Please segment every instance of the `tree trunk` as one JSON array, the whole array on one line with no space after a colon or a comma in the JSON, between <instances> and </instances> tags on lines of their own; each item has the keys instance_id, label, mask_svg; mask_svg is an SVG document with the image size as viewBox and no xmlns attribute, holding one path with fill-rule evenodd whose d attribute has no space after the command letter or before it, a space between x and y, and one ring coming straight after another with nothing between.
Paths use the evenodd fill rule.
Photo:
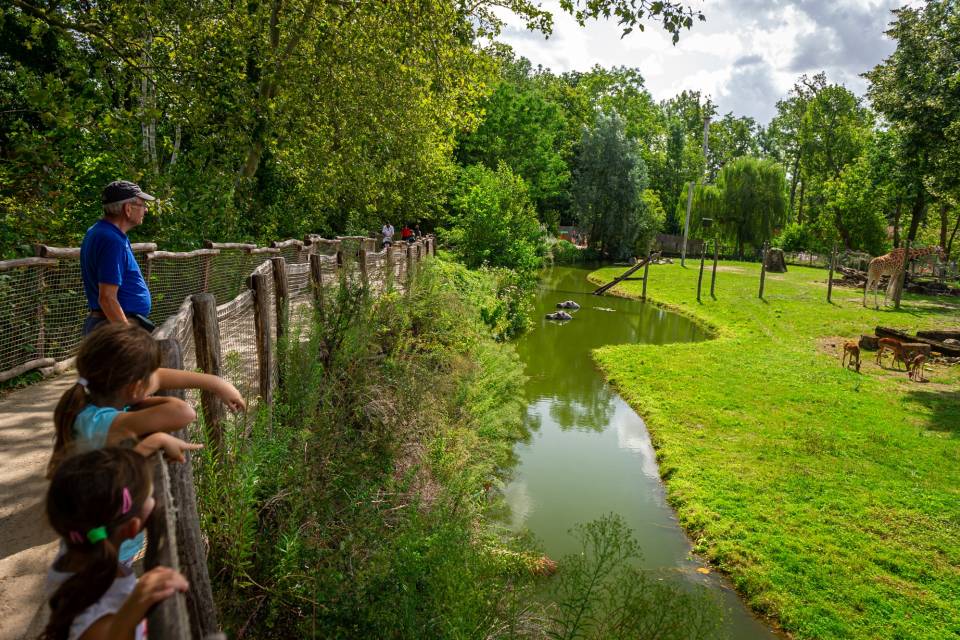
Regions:
<instances>
[{"instance_id":1,"label":"tree trunk","mask_svg":"<svg viewBox=\"0 0 960 640\"><path fill-rule=\"evenodd\" d=\"M946 246L944 247L945 251L944 259L949 260L951 256L952 246L955 238L960 227L960 210L957 213L957 219L952 232L950 236Z\"/></svg>"},{"instance_id":2,"label":"tree trunk","mask_svg":"<svg viewBox=\"0 0 960 640\"><path fill-rule=\"evenodd\" d=\"M803 220L803 210L805 187L805 182L801 180L800 187L800 192L798 209L797 220L798 224L802 224Z\"/></svg>"},{"instance_id":3,"label":"tree trunk","mask_svg":"<svg viewBox=\"0 0 960 640\"><path fill-rule=\"evenodd\" d=\"M948 210L947 203L941 200L939 209L940 219L940 235L939 246L942 248L946 247L947 241L948 225L949 227L948 218Z\"/></svg>"},{"instance_id":4,"label":"tree trunk","mask_svg":"<svg viewBox=\"0 0 960 640\"><path fill-rule=\"evenodd\" d=\"M791 183L789 207L788 212L788 217L793 215L794 211L795 199L796 191L799 179L799 166L800 154L798 149L795 157L792 170Z\"/></svg>"},{"instance_id":5,"label":"tree trunk","mask_svg":"<svg viewBox=\"0 0 960 640\"><path fill-rule=\"evenodd\" d=\"M895 248L901 246L900 231L900 225L902 214L902 199L898 197L896 203L894 218L893 233L894 233L893 244Z\"/></svg>"},{"instance_id":6,"label":"tree trunk","mask_svg":"<svg viewBox=\"0 0 960 640\"><path fill-rule=\"evenodd\" d=\"M922 185L918 185L918 189L911 212L911 220L907 238L907 242L913 242L916 238L917 231L926 211L926 205L925 192Z\"/></svg>"}]
</instances>

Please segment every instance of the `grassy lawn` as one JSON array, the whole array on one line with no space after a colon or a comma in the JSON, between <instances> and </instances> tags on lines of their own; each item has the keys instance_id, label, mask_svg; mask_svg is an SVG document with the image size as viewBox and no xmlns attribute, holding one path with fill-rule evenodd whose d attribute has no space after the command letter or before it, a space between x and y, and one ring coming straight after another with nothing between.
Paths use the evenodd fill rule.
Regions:
<instances>
[{"instance_id":1,"label":"grassy lawn","mask_svg":"<svg viewBox=\"0 0 960 640\"><path fill-rule=\"evenodd\" d=\"M960 366L927 368L928 383L912 383L904 372L876 366L872 353L864 353L861 374L841 368L838 340L871 333L877 324L906 329L960 326L960 303L907 295L901 311L863 309L862 290L834 288L832 305L826 303L826 271L790 266L788 274L768 274L764 302L757 298L760 265L726 262L717 275L717 301L709 298L709 271L705 273L703 304L696 302L697 262L685 270L677 264L651 267L648 299L710 325L717 338L696 344L608 346L594 353L604 373L646 421L653 438L670 499L700 553L728 574L749 604L798 638L960 638ZM622 266L594 271L590 280L605 283L624 270ZM639 297L642 281L619 284L614 293Z\"/></svg>"}]
</instances>

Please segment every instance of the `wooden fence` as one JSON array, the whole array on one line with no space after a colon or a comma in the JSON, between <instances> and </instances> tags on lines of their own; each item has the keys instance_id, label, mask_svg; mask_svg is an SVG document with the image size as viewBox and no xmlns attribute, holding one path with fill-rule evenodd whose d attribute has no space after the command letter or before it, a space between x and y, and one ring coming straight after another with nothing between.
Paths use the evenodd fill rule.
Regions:
<instances>
[{"instance_id":1,"label":"wooden fence","mask_svg":"<svg viewBox=\"0 0 960 640\"><path fill-rule=\"evenodd\" d=\"M206 243L204 248L189 252L165 252L150 244L133 245L155 300L153 317L165 319L153 335L161 343L164 367L199 370L229 379L247 398L248 406L272 406L274 392L279 384L276 341L298 326L305 328L324 295L344 278L367 287L376 294L390 287L405 289L422 258L435 254L435 239L429 235L412 244L399 243L376 252L377 240L360 237L325 239L311 235L302 240L275 241L269 248L239 243ZM79 249L39 246L37 257L0 262L0 345L1 381L40 367L50 371L67 367L80 341L86 306L79 270ZM191 586L188 594L178 594L152 609L148 621L151 638L196 640L221 637L206 561L206 548L200 528L191 455L184 464L168 465L159 453L155 481L156 510L149 523L145 569L167 565L184 573ZM192 398L181 391L171 393L200 406L214 456L221 443L225 409L218 398L206 392ZM29 347L15 352L7 345L27 340Z\"/></svg>"}]
</instances>

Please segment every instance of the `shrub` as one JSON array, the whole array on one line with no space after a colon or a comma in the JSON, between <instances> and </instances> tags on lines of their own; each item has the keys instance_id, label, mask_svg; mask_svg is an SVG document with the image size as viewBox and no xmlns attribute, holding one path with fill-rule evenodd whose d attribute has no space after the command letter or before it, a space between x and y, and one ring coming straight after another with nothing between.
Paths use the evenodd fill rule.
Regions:
<instances>
[{"instance_id":1,"label":"shrub","mask_svg":"<svg viewBox=\"0 0 960 640\"><path fill-rule=\"evenodd\" d=\"M510 268L523 272L534 272L541 266L545 248L544 235L540 228L526 185L522 178L514 174L506 164L500 163L496 172L478 163L461 170L460 176L450 203L450 211L445 229L440 230L441 240L448 245L467 266L474 268L485 266Z\"/></svg>"}]
</instances>

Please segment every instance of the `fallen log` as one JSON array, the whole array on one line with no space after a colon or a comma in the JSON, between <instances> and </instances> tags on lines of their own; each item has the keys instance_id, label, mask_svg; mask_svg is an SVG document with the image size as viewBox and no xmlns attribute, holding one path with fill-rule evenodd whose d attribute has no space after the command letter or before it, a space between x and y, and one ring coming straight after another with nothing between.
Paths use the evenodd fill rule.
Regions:
<instances>
[{"instance_id":1,"label":"fallen log","mask_svg":"<svg viewBox=\"0 0 960 640\"><path fill-rule=\"evenodd\" d=\"M960 345L949 345L937 340L916 336L911 336L905 332L890 328L878 326L875 329L875 334L880 337L893 338L905 343L921 343L930 345L931 350L946 356L960 357Z\"/></svg>"},{"instance_id":2,"label":"fallen log","mask_svg":"<svg viewBox=\"0 0 960 640\"><path fill-rule=\"evenodd\" d=\"M859 347L863 350L872 352L877 351L879 347L878 343L879 339L877 336L861 335L859 342Z\"/></svg>"},{"instance_id":3,"label":"fallen log","mask_svg":"<svg viewBox=\"0 0 960 640\"><path fill-rule=\"evenodd\" d=\"M942 330L940 331L930 330L924 331L917 331L917 336L934 340L942 341L948 339L953 339L960 340L960 330Z\"/></svg>"}]
</instances>

